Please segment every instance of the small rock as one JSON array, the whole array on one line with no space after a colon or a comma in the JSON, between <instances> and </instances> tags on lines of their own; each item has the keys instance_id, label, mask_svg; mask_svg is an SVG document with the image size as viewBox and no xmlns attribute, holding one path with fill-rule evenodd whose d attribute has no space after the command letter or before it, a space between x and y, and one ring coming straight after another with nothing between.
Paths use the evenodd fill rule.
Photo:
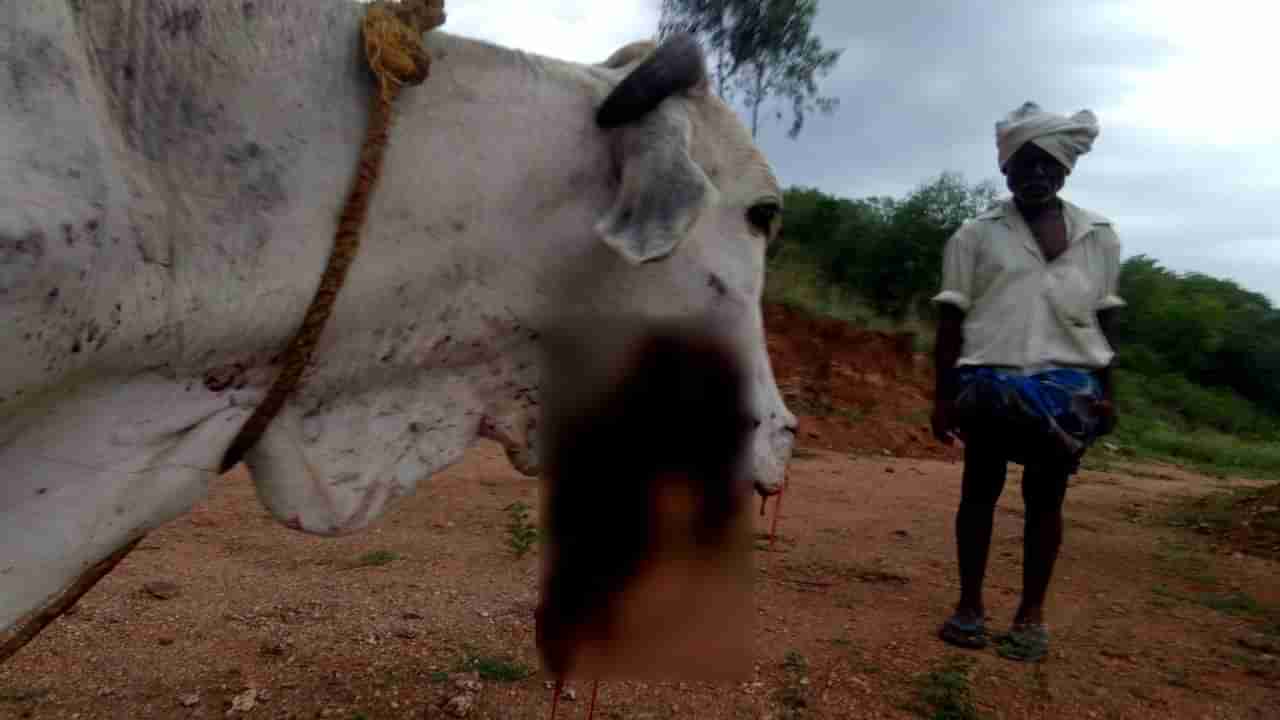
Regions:
<instances>
[{"instance_id":1,"label":"small rock","mask_svg":"<svg viewBox=\"0 0 1280 720\"><path fill-rule=\"evenodd\" d=\"M907 538L911 535L907 530L903 529L893 531L893 535L898 538Z\"/></svg>"},{"instance_id":2,"label":"small rock","mask_svg":"<svg viewBox=\"0 0 1280 720\"><path fill-rule=\"evenodd\" d=\"M483 618L488 618L490 617L490 613L486 611L478 611L478 615Z\"/></svg>"},{"instance_id":3,"label":"small rock","mask_svg":"<svg viewBox=\"0 0 1280 720\"><path fill-rule=\"evenodd\" d=\"M483 685L479 678L478 673L470 673L454 677L454 685L460 690L471 693L478 693L483 689Z\"/></svg>"},{"instance_id":4,"label":"small rock","mask_svg":"<svg viewBox=\"0 0 1280 720\"><path fill-rule=\"evenodd\" d=\"M888 474L893 474L895 473L895 469L891 467L886 467L885 469L885 473Z\"/></svg>"},{"instance_id":5,"label":"small rock","mask_svg":"<svg viewBox=\"0 0 1280 720\"><path fill-rule=\"evenodd\" d=\"M472 708L474 701L473 696L464 693L453 698L446 704L445 709L447 712L456 717L466 717Z\"/></svg>"},{"instance_id":6,"label":"small rock","mask_svg":"<svg viewBox=\"0 0 1280 720\"><path fill-rule=\"evenodd\" d=\"M423 620L425 616L415 611L405 611L402 615L402 619L407 620Z\"/></svg>"},{"instance_id":7,"label":"small rock","mask_svg":"<svg viewBox=\"0 0 1280 720\"><path fill-rule=\"evenodd\" d=\"M97 693L99 697L108 697L115 694L115 689L108 687L102 687Z\"/></svg>"},{"instance_id":8,"label":"small rock","mask_svg":"<svg viewBox=\"0 0 1280 720\"><path fill-rule=\"evenodd\" d=\"M563 700L572 701L576 701L577 697L576 689L567 687L562 691L561 697Z\"/></svg>"},{"instance_id":9,"label":"small rock","mask_svg":"<svg viewBox=\"0 0 1280 720\"><path fill-rule=\"evenodd\" d=\"M250 688L233 697L231 703L231 707L226 714L228 717L237 712L244 713L248 713L256 707L258 698L258 690L255 688Z\"/></svg>"},{"instance_id":10,"label":"small rock","mask_svg":"<svg viewBox=\"0 0 1280 720\"><path fill-rule=\"evenodd\" d=\"M174 582L166 580L158 580L149 582L143 585L143 590L154 598L162 600L168 600L173 598L180 594L180 587Z\"/></svg>"},{"instance_id":11,"label":"small rock","mask_svg":"<svg viewBox=\"0 0 1280 720\"><path fill-rule=\"evenodd\" d=\"M1268 505L1259 507L1259 512L1263 514L1280 512L1280 507L1272 505Z\"/></svg>"},{"instance_id":12,"label":"small rock","mask_svg":"<svg viewBox=\"0 0 1280 720\"><path fill-rule=\"evenodd\" d=\"M162 646L172 646L175 642L175 638L168 636L164 636L157 639L158 644Z\"/></svg>"},{"instance_id":13,"label":"small rock","mask_svg":"<svg viewBox=\"0 0 1280 720\"><path fill-rule=\"evenodd\" d=\"M279 641L264 641L260 648L260 654L268 656L280 656L284 655L286 651L286 647L284 643Z\"/></svg>"},{"instance_id":14,"label":"small rock","mask_svg":"<svg viewBox=\"0 0 1280 720\"><path fill-rule=\"evenodd\" d=\"M400 627L395 630L393 634L398 638L410 640L415 639L418 635L417 631L411 628L405 627Z\"/></svg>"},{"instance_id":15,"label":"small rock","mask_svg":"<svg viewBox=\"0 0 1280 720\"><path fill-rule=\"evenodd\" d=\"M200 703L200 698L198 694L194 693L190 693L179 696L178 701L181 706L186 707L192 707Z\"/></svg>"}]
</instances>

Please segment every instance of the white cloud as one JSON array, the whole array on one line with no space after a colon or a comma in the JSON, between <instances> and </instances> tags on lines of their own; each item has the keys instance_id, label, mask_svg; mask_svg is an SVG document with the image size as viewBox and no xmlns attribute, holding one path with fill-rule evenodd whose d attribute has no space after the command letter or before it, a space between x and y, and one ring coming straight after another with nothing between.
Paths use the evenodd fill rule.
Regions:
<instances>
[{"instance_id":1,"label":"white cloud","mask_svg":"<svg viewBox=\"0 0 1280 720\"><path fill-rule=\"evenodd\" d=\"M1274 92L1275 29L1280 23L1280 5L1256 0L1216 0L1212 5L1146 0L1109 6L1104 14L1114 25L1135 28L1166 41L1173 50L1171 57L1156 67L1132 70L1129 80L1135 92L1107 112L1113 121L1156 130L1186 142L1225 148L1280 143L1280 93Z\"/></svg>"}]
</instances>

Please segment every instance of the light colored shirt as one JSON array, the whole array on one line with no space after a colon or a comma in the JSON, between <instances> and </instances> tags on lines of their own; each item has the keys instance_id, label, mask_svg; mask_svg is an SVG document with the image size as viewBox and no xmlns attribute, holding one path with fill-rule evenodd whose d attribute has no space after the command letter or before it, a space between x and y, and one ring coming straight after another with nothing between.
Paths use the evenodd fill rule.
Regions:
<instances>
[{"instance_id":1,"label":"light colored shirt","mask_svg":"<svg viewBox=\"0 0 1280 720\"><path fill-rule=\"evenodd\" d=\"M1031 230L1010 197L992 209L963 224L949 240L944 251L942 290L932 301L952 304L965 312L962 351L957 366L983 365L1016 368L1029 372L1061 367L1100 368L1108 365L1115 354L1099 327L1096 312L1126 305L1117 294L1121 245L1110 220L1062 200L1069 247L1051 262L1047 262Z\"/></svg>"}]
</instances>

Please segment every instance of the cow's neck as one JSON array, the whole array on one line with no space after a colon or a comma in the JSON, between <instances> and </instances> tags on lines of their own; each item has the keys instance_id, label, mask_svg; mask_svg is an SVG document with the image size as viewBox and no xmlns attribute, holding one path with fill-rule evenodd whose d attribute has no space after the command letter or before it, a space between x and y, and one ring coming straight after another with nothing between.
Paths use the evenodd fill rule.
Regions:
<instances>
[{"instance_id":1,"label":"cow's neck","mask_svg":"<svg viewBox=\"0 0 1280 720\"><path fill-rule=\"evenodd\" d=\"M187 325L172 347L185 365L243 361L247 354L273 354L292 333L315 287L330 245L332 223L349 186L365 124L370 84L358 43L359 9L341 1L301 4L264 0L253 3L194 3L154 0L94 11L89 35L137 37L125 55L98 51L98 69L142 198L135 214L148 229L142 251L165 265L176 282L164 326ZM544 267L547 253L574 252L597 217L583 202L605 186L608 164L602 146L590 147L592 110L607 82L579 69L435 32L428 38L437 62L428 85L407 91L400 102L384 176L376 192L363 246L328 334L337 337L376 320L440 327L449 313L493 315L519 324L540 279L521 268Z\"/></svg>"}]
</instances>

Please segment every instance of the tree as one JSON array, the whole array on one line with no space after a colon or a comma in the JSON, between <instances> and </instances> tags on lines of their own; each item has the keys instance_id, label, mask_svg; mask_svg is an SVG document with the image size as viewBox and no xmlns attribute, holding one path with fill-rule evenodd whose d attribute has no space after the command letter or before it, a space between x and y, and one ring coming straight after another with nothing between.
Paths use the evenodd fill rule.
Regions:
<instances>
[{"instance_id":1,"label":"tree","mask_svg":"<svg viewBox=\"0 0 1280 720\"><path fill-rule=\"evenodd\" d=\"M928 300L941 284L943 251L948 240L965 221L991 207L997 195L996 185L988 180L971 186L957 173L944 172L934 179L917 187L903 200L894 202L888 211L883 228L857 259L854 281L878 313L901 323L914 309L919 315L927 315L933 311Z\"/></svg>"},{"instance_id":2,"label":"tree","mask_svg":"<svg viewBox=\"0 0 1280 720\"><path fill-rule=\"evenodd\" d=\"M711 80L719 96L727 102L732 100L733 85L730 81L735 71L729 49L729 34L732 23L732 12L743 0L662 0L659 27L659 39L663 40L676 33L686 32L698 39L709 59Z\"/></svg>"},{"instance_id":3,"label":"tree","mask_svg":"<svg viewBox=\"0 0 1280 720\"><path fill-rule=\"evenodd\" d=\"M820 39L813 35L812 24L818 8L818 0L663 0L659 32L661 38L678 31L690 32L702 43L711 59L713 81L720 96L730 102L739 91L750 113L753 138L758 134L761 109L771 97L791 105L792 124L787 136L793 139L802 131L806 116L813 111L829 114L838 107L838 99L820 95L817 78L827 75L837 63L842 51L825 49Z\"/></svg>"},{"instance_id":4,"label":"tree","mask_svg":"<svg viewBox=\"0 0 1280 720\"><path fill-rule=\"evenodd\" d=\"M730 35L730 53L734 63L730 68L743 71L736 78L750 112L753 138L758 133L760 110L769 98L777 98L791 104L792 124L787 136L793 139L802 131L806 114L815 111L830 115L838 105L838 98L820 96L816 78L829 74L843 51L824 49L821 40L812 34L812 22L817 10L817 0L767 0L748 4Z\"/></svg>"}]
</instances>

